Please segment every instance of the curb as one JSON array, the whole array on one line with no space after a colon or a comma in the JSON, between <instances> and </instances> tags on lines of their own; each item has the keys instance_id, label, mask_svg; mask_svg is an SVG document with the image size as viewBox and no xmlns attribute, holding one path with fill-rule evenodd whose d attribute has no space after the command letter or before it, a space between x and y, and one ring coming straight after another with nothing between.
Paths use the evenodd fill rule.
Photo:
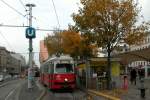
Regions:
<instances>
[{"instance_id":1,"label":"curb","mask_svg":"<svg viewBox=\"0 0 150 100\"><path fill-rule=\"evenodd\" d=\"M35 100L42 100L46 93L46 89L42 86L41 85L39 82L39 81L38 79L36 83L39 88L41 88L42 92L38 98Z\"/></svg>"},{"instance_id":2,"label":"curb","mask_svg":"<svg viewBox=\"0 0 150 100\"><path fill-rule=\"evenodd\" d=\"M46 90L44 89L40 96L38 96L40 97L35 100L42 100L46 93Z\"/></svg>"},{"instance_id":3,"label":"curb","mask_svg":"<svg viewBox=\"0 0 150 100\"><path fill-rule=\"evenodd\" d=\"M88 90L89 94L93 94L99 96L101 96L107 99L112 100L122 100L120 98L113 96L100 92L99 92L92 90Z\"/></svg>"}]
</instances>

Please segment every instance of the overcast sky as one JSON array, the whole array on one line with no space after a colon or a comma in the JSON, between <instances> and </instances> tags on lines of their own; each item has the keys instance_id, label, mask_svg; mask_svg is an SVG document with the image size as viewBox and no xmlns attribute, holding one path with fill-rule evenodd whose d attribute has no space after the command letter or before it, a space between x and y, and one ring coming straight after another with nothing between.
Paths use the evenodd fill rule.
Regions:
<instances>
[{"instance_id":1,"label":"overcast sky","mask_svg":"<svg viewBox=\"0 0 150 100\"><path fill-rule=\"evenodd\" d=\"M23 3L24 5L28 3L33 3L37 6L33 8L33 27L37 28L46 29L52 29L56 27L58 27L57 19L55 13L53 5L52 0L0 0L0 24L13 25L27 25L28 22L26 16L25 17L22 15L26 15L27 13L25 10L25 9L22 4ZM27 59L28 57L28 39L25 38L25 28L16 28L0 27L0 46L2 46L6 47L7 50L16 52L17 53L22 53ZM73 12L77 12L78 8L79 0L53 0L55 4L55 6L57 13L61 29L65 29L67 28L69 23L72 24L73 24L72 17L71 19L71 15ZM39 41L44 39L44 37L46 37L49 32L49 34L52 32L38 31L36 33L36 37L33 41L33 46L34 52L39 52ZM149 8L150 0L140 0L140 5L142 6L142 10L141 14L144 16L144 20L148 21L150 18L150 13ZM35 53L34 58L34 59L39 66L39 64L38 53ZM20 13L18 13L11 8L6 5L5 3L17 10Z\"/></svg>"}]
</instances>

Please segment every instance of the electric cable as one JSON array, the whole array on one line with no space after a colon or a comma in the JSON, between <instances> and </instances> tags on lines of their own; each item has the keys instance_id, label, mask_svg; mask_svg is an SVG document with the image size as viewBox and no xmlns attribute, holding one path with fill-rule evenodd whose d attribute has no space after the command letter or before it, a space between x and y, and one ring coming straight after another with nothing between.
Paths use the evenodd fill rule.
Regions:
<instances>
[{"instance_id":1,"label":"electric cable","mask_svg":"<svg viewBox=\"0 0 150 100\"><path fill-rule=\"evenodd\" d=\"M24 17L26 16L24 15L20 12L11 6L7 3L5 1L1 0L1 2L2 2L10 8L20 15Z\"/></svg>"},{"instance_id":2,"label":"electric cable","mask_svg":"<svg viewBox=\"0 0 150 100\"><path fill-rule=\"evenodd\" d=\"M55 5L53 0L51 0L53 5L55 14L56 16L58 26L60 29L60 25L58 16Z\"/></svg>"},{"instance_id":3,"label":"electric cable","mask_svg":"<svg viewBox=\"0 0 150 100\"><path fill-rule=\"evenodd\" d=\"M19 0L19 1L24 8L26 12L27 10L23 2L21 1L23 0Z\"/></svg>"},{"instance_id":4,"label":"electric cable","mask_svg":"<svg viewBox=\"0 0 150 100\"><path fill-rule=\"evenodd\" d=\"M10 44L1 31L0 30L0 34L4 40L5 40L7 44L13 52L14 50Z\"/></svg>"},{"instance_id":5,"label":"electric cable","mask_svg":"<svg viewBox=\"0 0 150 100\"><path fill-rule=\"evenodd\" d=\"M47 51L43 51L41 52L32 52L36 54L39 53L49 53ZM19 52L16 54L29 54L29 52Z\"/></svg>"},{"instance_id":6,"label":"electric cable","mask_svg":"<svg viewBox=\"0 0 150 100\"><path fill-rule=\"evenodd\" d=\"M16 25L12 25L0 24L0 27L16 27L18 28L21 27L19 28L23 27L21 28L28 27L30 26L24 26ZM46 29L36 28L37 31L56 31L59 29ZM64 31L65 29L64 30L60 29L59 30L60 31Z\"/></svg>"}]
</instances>

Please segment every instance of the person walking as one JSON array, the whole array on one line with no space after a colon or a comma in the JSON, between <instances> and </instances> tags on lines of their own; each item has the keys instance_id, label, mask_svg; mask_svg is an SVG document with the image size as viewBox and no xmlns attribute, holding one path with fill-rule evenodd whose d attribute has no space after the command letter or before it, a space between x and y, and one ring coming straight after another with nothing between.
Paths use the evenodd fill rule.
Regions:
<instances>
[{"instance_id":1,"label":"person walking","mask_svg":"<svg viewBox=\"0 0 150 100\"><path fill-rule=\"evenodd\" d=\"M144 70L140 69L138 71L139 79L140 81L143 77L144 79Z\"/></svg>"},{"instance_id":2,"label":"person walking","mask_svg":"<svg viewBox=\"0 0 150 100\"><path fill-rule=\"evenodd\" d=\"M137 73L135 69L132 69L130 73L130 80L132 85L134 83L136 86L136 81Z\"/></svg>"}]
</instances>

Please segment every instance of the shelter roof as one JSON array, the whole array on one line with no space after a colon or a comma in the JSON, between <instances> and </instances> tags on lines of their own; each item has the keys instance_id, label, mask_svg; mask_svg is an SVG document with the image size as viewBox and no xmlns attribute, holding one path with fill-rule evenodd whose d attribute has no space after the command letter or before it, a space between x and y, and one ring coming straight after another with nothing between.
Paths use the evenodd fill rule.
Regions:
<instances>
[{"instance_id":1,"label":"shelter roof","mask_svg":"<svg viewBox=\"0 0 150 100\"><path fill-rule=\"evenodd\" d=\"M115 55L112 56L115 57L120 58L120 59L123 64L127 64L132 62L135 61L150 61L150 48L147 48L143 49L134 51L130 51L128 52L122 53Z\"/></svg>"}]
</instances>

